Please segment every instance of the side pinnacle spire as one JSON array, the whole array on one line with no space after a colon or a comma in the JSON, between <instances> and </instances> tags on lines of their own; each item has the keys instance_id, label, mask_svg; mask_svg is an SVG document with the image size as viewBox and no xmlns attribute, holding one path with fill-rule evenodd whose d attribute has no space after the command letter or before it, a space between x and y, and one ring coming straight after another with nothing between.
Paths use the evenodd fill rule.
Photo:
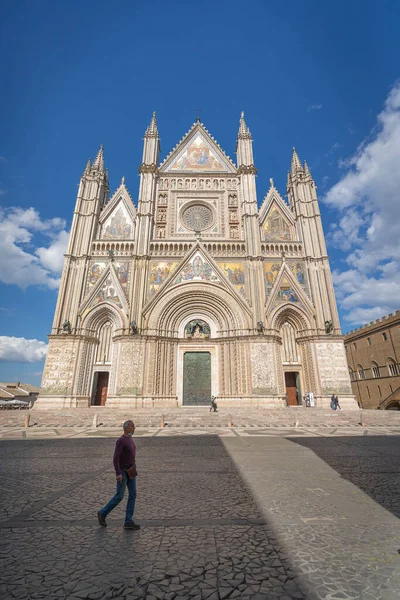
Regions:
<instances>
[{"instance_id":1,"label":"side pinnacle spire","mask_svg":"<svg viewBox=\"0 0 400 600\"><path fill-rule=\"evenodd\" d=\"M104 152L103 145L101 145L96 157L91 168L98 171L102 173L104 173Z\"/></svg>"},{"instance_id":2,"label":"side pinnacle spire","mask_svg":"<svg viewBox=\"0 0 400 600\"><path fill-rule=\"evenodd\" d=\"M312 177L311 173L308 166L307 161L304 161L304 172L306 176Z\"/></svg>"},{"instance_id":3,"label":"side pinnacle spire","mask_svg":"<svg viewBox=\"0 0 400 600\"><path fill-rule=\"evenodd\" d=\"M296 151L295 147L293 147L293 150L291 164L291 173L294 174L299 170L303 170L299 157Z\"/></svg>"},{"instance_id":4,"label":"side pinnacle spire","mask_svg":"<svg viewBox=\"0 0 400 600\"><path fill-rule=\"evenodd\" d=\"M241 112L241 113L239 129L238 138L247 138L251 139L251 133L245 121L244 115L244 111Z\"/></svg>"},{"instance_id":5,"label":"side pinnacle spire","mask_svg":"<svg viewBox=\"0 0 400 600\"><path fill-rule=\"evenodd\" d=\"M156 112L154 111L152 115L152 118L150 123L146 130L145 135L148 136L158 136L158 132L156 118Z\"/></svg>"}]
</instances>

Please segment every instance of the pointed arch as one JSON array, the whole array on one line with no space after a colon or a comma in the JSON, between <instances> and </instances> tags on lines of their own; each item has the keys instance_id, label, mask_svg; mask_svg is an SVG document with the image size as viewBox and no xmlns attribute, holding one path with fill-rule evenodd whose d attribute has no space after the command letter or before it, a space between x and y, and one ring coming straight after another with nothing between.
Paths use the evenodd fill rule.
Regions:
<instances>
[{"instance_id":1,"label":"pointed arch","mask_svg":"<svg viewBox=\"0 0 400 600\"><path fill-rule=\"evenodd\" d=\"M196 314L201 314L204 320L212 321L215 325L216 331L223 333L250 329L250 310L245 310L243 305L234 295L219 287L217 294L214 289L214 284L206 283L187 283L180 286L179 291L175 288L171 288L165 291L163 295L159 296L156 302L150 305L146 315L147 325L150 330L165 331L177 334L182 323Z\"/></svg>"},{"instance_id":2,"label":"pointed arch","mask_svg":"<svg viewBox=\"0 0 400 600\"><path fill-rule=\"evenodd\" d=\"M128 327L127 317L116 307L108 303L100 303L87 312L82 321L82 325L84 329L90 332L94 332L99 331L104 324L108 322L112 323L114 331Z\"/></svg>"},{"instance_id":3,"label":"pointed arch","mask_svg":"<svg viewBox=\"0 0 400 600\"><path fill-rule=\"evenodd\" d=\"M272 311L269 318L271 328L280 331L284 323L287 322L293 326L296 332L300 332L312 328L310 316L303 308L303 307L286 303L283 305L275 307Z\"/></svg>"}]
</instances>

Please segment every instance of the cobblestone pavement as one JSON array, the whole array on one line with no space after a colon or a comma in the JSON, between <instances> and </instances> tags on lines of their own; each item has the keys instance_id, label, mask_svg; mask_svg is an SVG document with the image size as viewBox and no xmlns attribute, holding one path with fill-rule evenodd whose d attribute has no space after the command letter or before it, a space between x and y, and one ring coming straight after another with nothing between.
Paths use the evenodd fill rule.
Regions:
<instances>
[{"instance_id":1,"label":"cobblestone pavement","mask_svg":"<svg viewBox=\"0 0 400 600\"><path fill-rule=\"evenodd\" d=\"M140 532L123 530L124 503L109 515L107 529L99 528L95 514L114 492L114 478L111 461L116 431L95 432L98 438L86 437L85 430L60 439L54 432L48 439L2 440L0 482L0 557L1 561L0 592L1 599L93 599L126 598L215 600L228 598L336 600L394 600L400 597L400 553L399 498L400 482L399 437L388 435L340 435L336 432L279 431L193 430L185 434L157 429L139 431L137 438L139 475L136 520L142 524Z\"/></svg>"}]
</instances>

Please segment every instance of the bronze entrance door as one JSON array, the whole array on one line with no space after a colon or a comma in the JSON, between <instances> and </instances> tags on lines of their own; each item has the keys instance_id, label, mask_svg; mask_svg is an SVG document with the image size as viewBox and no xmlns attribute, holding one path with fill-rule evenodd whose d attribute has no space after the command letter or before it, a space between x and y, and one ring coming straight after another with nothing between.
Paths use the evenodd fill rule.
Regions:
<instances>
[{"instance_id":1,"label":"bronze entrance door","mask_svg":"<svg viewBox=\"0 0 400 600\"><path fill-rule=\"evenodd\" d=\"M208 352L185 352L183 366L183 405L190 406L198 406L209 405L211 401L211 354Z\"/></svg>"},{"instance_id":2,"label":"bronze entrance door","mask_svg":"<svg viewBox=\"0 0 400 600\"><path fill-rule=\"evenodd\" d=\"M97 383L94 404L100 406L104 406L106 402L107 396L108 387L109 373L107 372L97 372Z\"/></svg>"}]
</instances>

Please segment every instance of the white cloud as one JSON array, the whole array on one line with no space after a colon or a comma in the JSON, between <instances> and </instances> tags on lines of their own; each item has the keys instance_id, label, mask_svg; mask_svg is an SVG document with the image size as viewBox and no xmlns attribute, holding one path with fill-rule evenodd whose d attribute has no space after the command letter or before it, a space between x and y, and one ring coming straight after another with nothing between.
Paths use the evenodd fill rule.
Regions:
<instances>
[{"instance_id":1,"label":"white cloud","mask_svg":"<svg viewBox=\"0 0 400 600\"><path fill-rule=\"evenodd\" d=\"M5 336L0 336L0 361L9 362L13 362L28 363L41 361L45 356L47 352L48 346L45 342L40 341L36 339L29 339Z\"/></svg>"},{"instance_id":2,"label":"white cloud","mask_svg":"<svg viewBox=\"0 0 400 600\"><path fill-rule=\"evenodd\" d=\"M42 265L53 273L59 274L62 270L64 261L64 254L68 245L69 233L62 229L48 248L43 247L36 249L36 254L39 258Z\"/></svg>"},{"instance_id":3,"label":"white cloud","mask_svg":"<svg viewBox=\"0 0 400 600\"><path fill-rule=\"evenodd\" d=\"M58 218L45 220L41 219L39 214L34 208L24 209L17 207L12 207L7 209L0 209L0 281L6 284L14 284L24 289L31 285L41 285L55 290L59 285L59 280L57 276L61 272L63 263L63 254L66 250L68 238L68 234L65 230L65 220ZM46 244L35 249L37 236L41 236Z\"/></svg>"},{"instance_id":4,"label":"white cloud","mask_svg":"<svg viewBox=\"0 0 400 600\"><path fill-rule=\"evenodd\" d=\"M349 323L359 324L398 309L400 304L400 168L400 81L390 91L382 111L377 118L377 124L369 137L361 143L353 156L340 164L346 170L340 181L328 191L323 201L341 212L338 222L332 226L328 238L333 244L345 251L351 251L346 259L349 269L333 274L338 293L338 299L347 314L345 318Z\"/></svg>"},{"instance_id":5,"label":"white cloud","mask_svg":"<svg viewBox=\"0 0 400 600\"><path fill-rule=\"evenodd\" d=\"M324 104L316 103L318 104L313 104L308 106L307 111L317 111L322 109L323 105Z\"/></svg>"}]
</instances>

